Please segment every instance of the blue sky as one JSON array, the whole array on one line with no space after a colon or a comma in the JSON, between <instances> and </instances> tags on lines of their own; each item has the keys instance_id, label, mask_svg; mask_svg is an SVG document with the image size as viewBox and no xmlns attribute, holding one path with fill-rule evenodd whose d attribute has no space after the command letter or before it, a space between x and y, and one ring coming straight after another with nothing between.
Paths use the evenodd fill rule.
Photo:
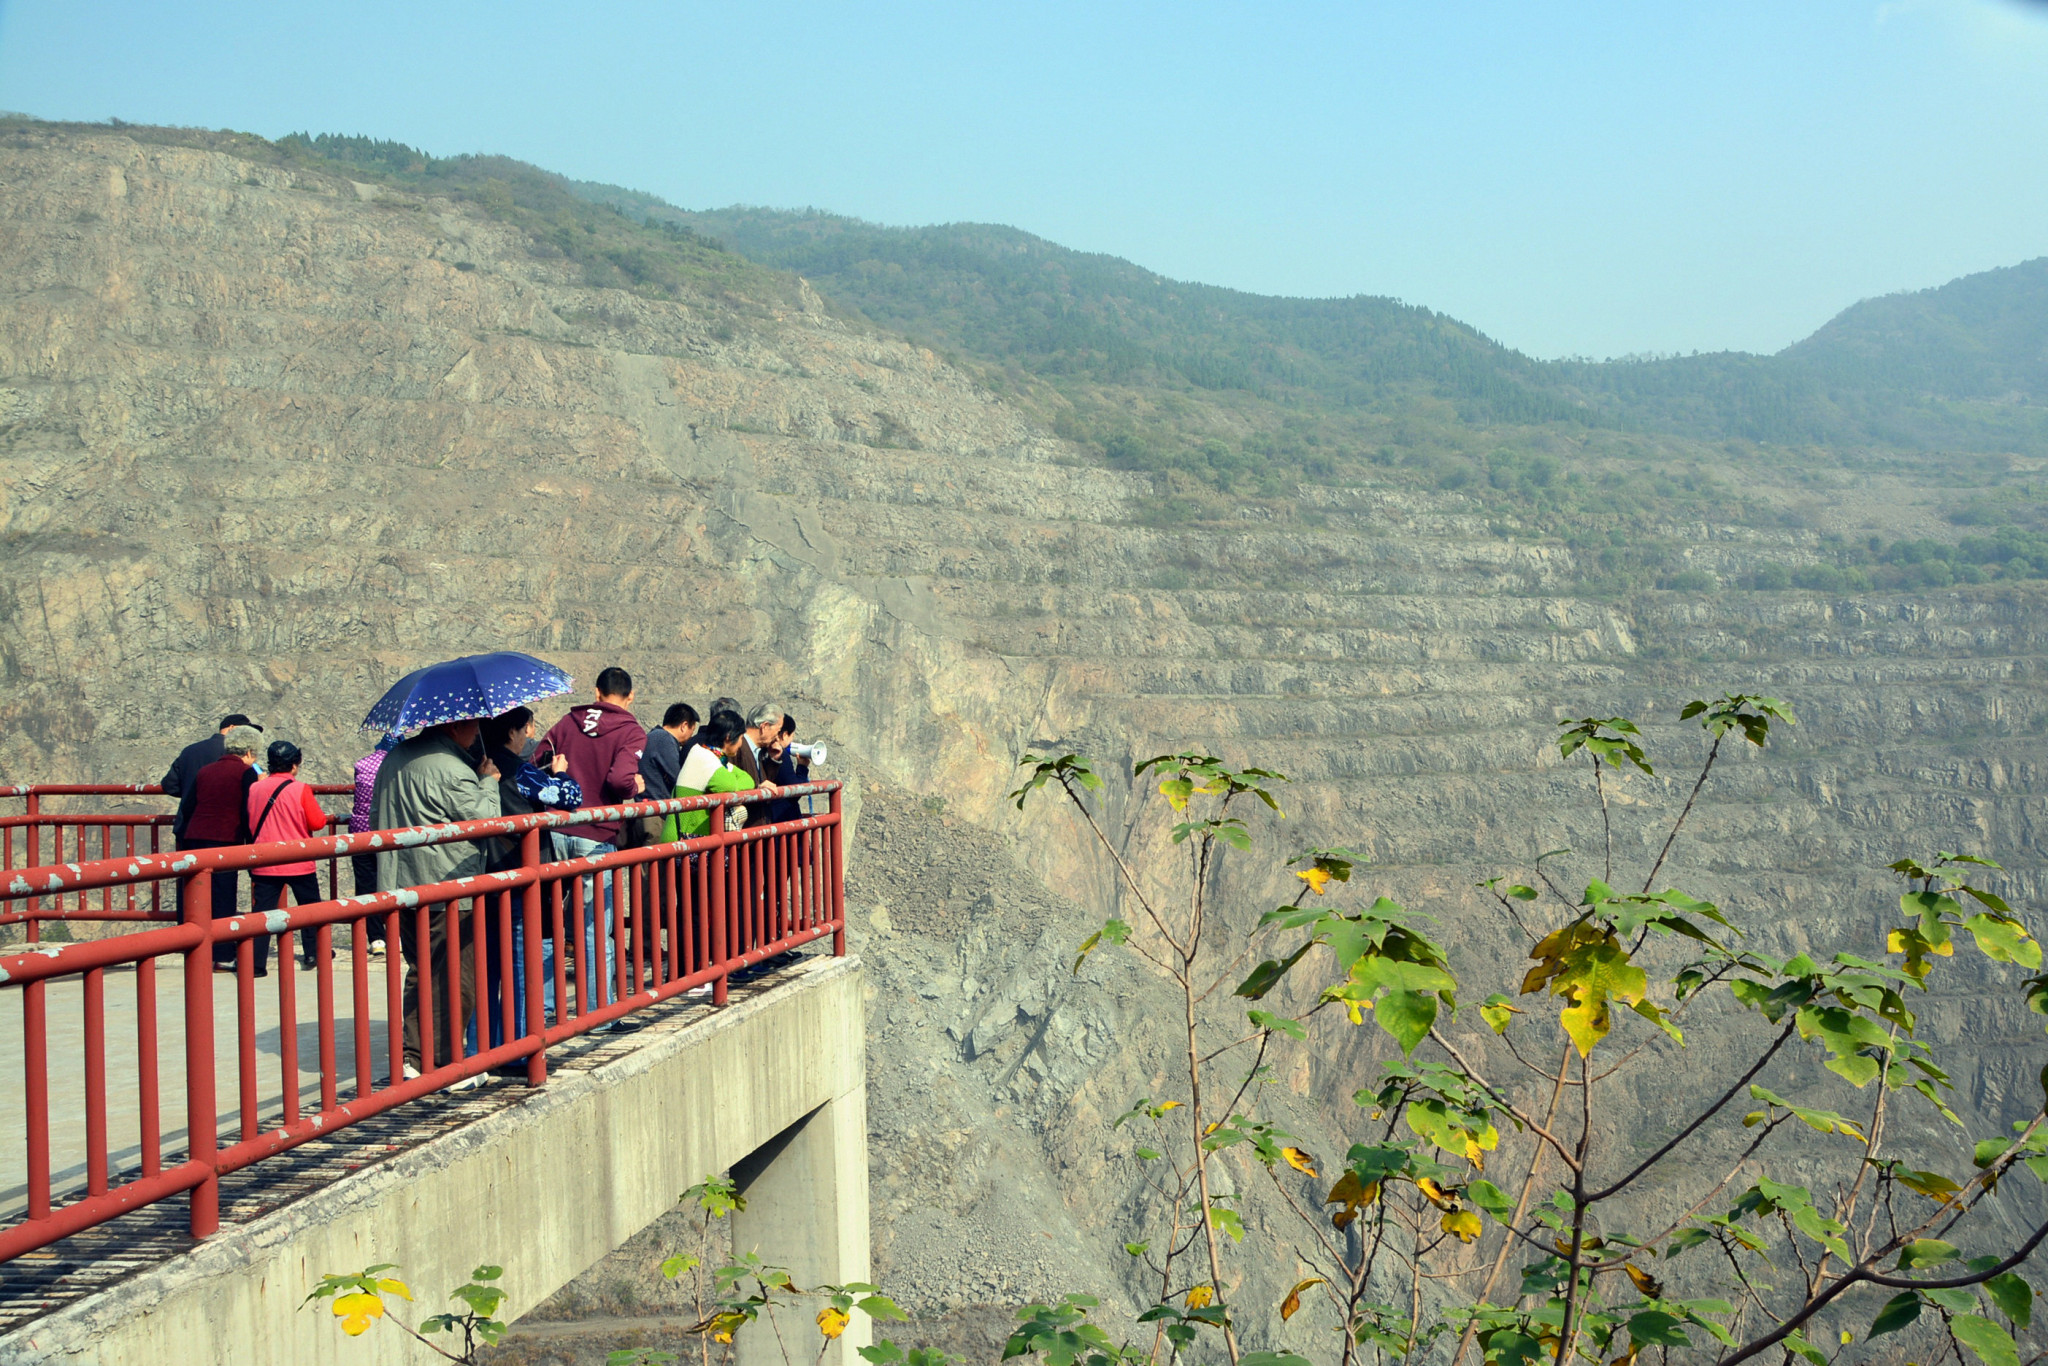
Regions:
<instances>
[{"instance_id":1,"label":"blue sky","mask_svg":"<svg viewBox=\"0 0 2048 1366\"><path fill-rule=\"evenodd\" d=\"M1068 4L664 4L111 2L0 0L0 106L44 117L377 134L438 152L501 151L568 174L646 189L684 206L813 205L889 223L998 221L1181 277L1272 294L1388 294L1439 309L1539 356L1783 347L1854 301L2048 253L2048 5L2012 0L1722 0L1709 4Z\"/></svg>"}]
</instances>

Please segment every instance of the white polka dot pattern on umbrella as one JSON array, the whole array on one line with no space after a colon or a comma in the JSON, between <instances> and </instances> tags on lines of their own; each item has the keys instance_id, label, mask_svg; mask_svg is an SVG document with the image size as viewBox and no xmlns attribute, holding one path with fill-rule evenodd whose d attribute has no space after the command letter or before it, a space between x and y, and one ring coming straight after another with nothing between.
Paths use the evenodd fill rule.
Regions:
<instances>
[{"instance_id":1,"label":"white polka dot pattern on umbrella","mask_svg":"<svg viewBox=\"0 0 2048 1366\"><path fill-rule=\"evenodd\" d=\"M360 728L405 738L434 726L469 719L488 719L516 707L573 690L573 679L561 669L524 653L506 651L457 659L419 669L403 677L369 711Z\"/></svg>"}]
</instances>

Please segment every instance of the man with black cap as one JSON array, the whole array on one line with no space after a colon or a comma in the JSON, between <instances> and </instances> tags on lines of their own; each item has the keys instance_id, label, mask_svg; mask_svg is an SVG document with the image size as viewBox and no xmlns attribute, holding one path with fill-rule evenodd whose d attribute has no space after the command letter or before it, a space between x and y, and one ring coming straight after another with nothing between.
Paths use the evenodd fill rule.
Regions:
<instances>
[{"instance_id":1,"label":"man with black cap","mask_svg":"<svg viewBox=\"0 0 2048 1366\"><path fill-rule=\"evenodd\" d=\"M184 748L160 781L163 794L180 799L173 826L176 849L183 850L196 796L196 777L200 770L224 756L223 736L236 726L247 726L259 732L263 729L243 714L233 713L222 718L217 733Z\"/></svg>"}]
</instances>

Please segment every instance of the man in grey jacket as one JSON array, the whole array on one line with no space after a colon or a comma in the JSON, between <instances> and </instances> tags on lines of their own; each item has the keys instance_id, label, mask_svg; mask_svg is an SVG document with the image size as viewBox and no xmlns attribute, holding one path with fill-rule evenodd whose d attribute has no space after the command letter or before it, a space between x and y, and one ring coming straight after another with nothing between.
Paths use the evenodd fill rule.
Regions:
<instances>
[{"instance_id":1,"label":"man in grey jacket","mask_svg":"<svg viewBox=\"0 0 2048 1366\"><path fill-rule=\"evenodd\" d=\"M436 726L392 748L378 771L371 801L371 829L384 830L494 818L501 814L499 772L486 755L479 764L472 756L481 723L468 720ZM400 945L408 971L403 993L405 1073L417 1077L423 1067L418 986L421 971L433 971L436 1025L433 1067L445 1066L461 1055L461 1039L448 1037L446 998L449 971L447 947L449 910L464 903L439 904L428 915L429 932L424 960L417 939L417 912L400 912ZM398 890L483 874L484 852L476 843L456 842L383 850L378 853L378 886ZM461 1014L467 1020L475 1009L474 946L464 942L459 965ZM462 1084L482 1084L480 1075Z\"/></svg>"}]
</instances>

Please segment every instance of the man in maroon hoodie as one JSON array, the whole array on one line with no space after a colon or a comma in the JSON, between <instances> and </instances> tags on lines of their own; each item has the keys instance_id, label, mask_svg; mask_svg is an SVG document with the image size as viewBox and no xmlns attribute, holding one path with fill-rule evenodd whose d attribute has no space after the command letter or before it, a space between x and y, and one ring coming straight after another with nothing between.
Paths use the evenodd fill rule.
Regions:
<instances>
[{"instance_id":1,"label":"man in maroon hoodie","mask_svg":"<svg viewBox=\"0 0 2048 1366\"><path fill-rule=\"evenodd\" d=\"M543 767L557 753L568 760L567 773L577 782L588 805L609 805L637 799L645 788L639 769L646 732L629 709L634 697L634 684L629 672L615 666L604 669L595 680L596 703L574 707L546 733L533 760ZM615 999L617 927L613 923L611 886L608 877L600 915L592 876L583 878L585 907L582 962L572 980L584 979L591 994L575 993L585 1011ZM554 838L564 860L612 852L618 848L620 821L587 823L555 829ZM544 944L542 973L552 995L553 944ZM588 970L602 958L601 983L588 980ZM605 942L601 956L596 948L599 937Z\"/></svg>"}]
</instances>

